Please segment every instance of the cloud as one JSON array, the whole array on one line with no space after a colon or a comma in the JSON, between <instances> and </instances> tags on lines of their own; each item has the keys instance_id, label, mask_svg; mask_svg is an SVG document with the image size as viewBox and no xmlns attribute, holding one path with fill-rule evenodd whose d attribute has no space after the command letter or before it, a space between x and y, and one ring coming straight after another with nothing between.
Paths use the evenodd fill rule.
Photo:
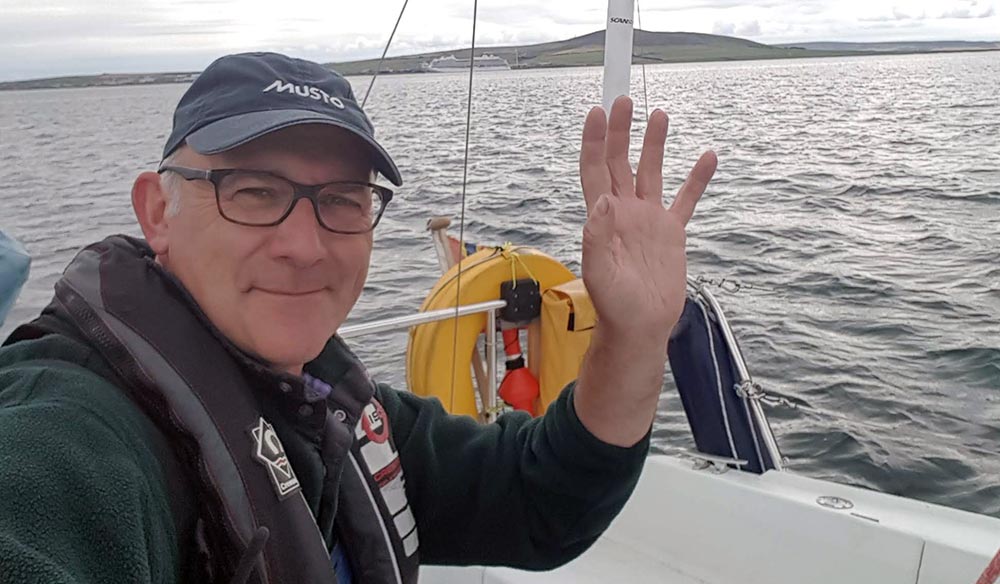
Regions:
<instances>
[{"instance_id":1,"label":"cloud","mask_svg":"<svg viewBox=\"0 0 1000 584\"><path fill-rule=\"evenodd\" d=\"M718 35L744 37L742 38L760 36L762 31L761 26L757 20L753 20L748 22L736 23L730 22L716 21L713 26L713 33Z\"/></svg>"},{"instance_id":2,"label":"cloud","mask_svg":"<svg viewBox=\"0 0 1000 584\"><path fill-rule=\"evenodd\" d=\"M742 24L736 29L737 36L744 37L755 37L761 35L761 26L757 20L753 20Z\"/></svg>"},{"instance_id":3,"label":"cloud","mask_svg":"<svg viewBox=\"0 0 1000 584\"><path fill-rule=\"evenodd\" d=\"M666 5L652 5L648 0L640 5L642 13L670 13L708 10L715 11L727 9L737 9L759 11L779 10L784 13L795 12L814 14L826 11L834 4L831 0L803 0L796 2L789 0L759 0L750 2L738 0L702 0L687 2L662 2Z\"/></svg>"},{"instance_id":4,"label":"cloud","mask_svg":"<svg viewBox=\"0 0 1000 584\"><path fill-rule=\"evenodd\" d=\"M893 6L889 14L884 13L871 16L862 16L857 19L862 22L882 22L905 21L915 21L933 19L980 19L991 18L996 14L994 5L981 6L980 0L962 0L953 7L943 12L938 12L936 16L929 16L926 8L919 13L907 11L897 6Z\"/></svg>"},{"instance_id":5,"label":"cloud","mask_svg":"<svg viewBox=\"0 0 1000 584\"><path fill-rule=\"evenodd\" d=\"M604 24L607 8L602 5L582 6L569 10L563 10L535 2L505 2L503 3L489 4L481 3L478 12L478 22L498 24L506 27L523 28L543 22L545 26L560 25L583 25L601 29ZM461 18L470 18L472 11L471 2L456 4L450 11L451 16Z\"/></svg>"},{"instance_id":6,"label":"cloud","mask_svg":"<svg viewBox=\"0 0 1000 584\"><path fill-rule=\"evenodd\" d=\"M859 17L857 21L866 22L889 22L915 20L923 20L927 18L926 11L919 14L911 14L902 10L899 7L893 6L890 14L884 14L866 17Z\"/></svg>"},{"instance_id":7,"label":"cloud","mask_svg":"<svg viewBox=\"0 0 1000 584\"><path fill-rule=\"evenodd\" d=\"M994 5L990 5L983 9L978 11L976 9L976 1L969 6L955 8L941 14L940 18L945 19L971 19L990 18L995 15L995 9Z\"/></svg>"},{"instance_id":8,"label":"cloud","mask_svg":"<svg viewBox=\"0 0 1000 584\"><path fill-rule=\"evenodd\" d=\"M0 80L68 74L179 70L196 70L223 53L245 50L280 50L299 56L329 62L378 57L404 1L334 2L327 0L51 0L0 0ZM781 43L817 40L997 40L1000 29L996 0L640 0L642 25L647 30L704 32L753 38L758 42ZM568 38L601 29L607 16L605 2L573 0L499 0L479 5L477 46L537 43ZM423 0L409 3L389 55L461 48L469 45L472 6L470 0Z\"/></svg>"},{"instance_id":9,"label":"cloud","mask_svg":"<svg viewBox=\"0 0 1000 584\"><path fill-rule=\"evenodd\" d=\"M735 34L736 27L735 23L727 22L718 22L718 21L714 23L712 33L718 35L731 36Z\"/></svg>"},{"instance_id":10,"label":"cloud","mask_svg":"<svg viewBox=\"0 0 1000 584\"><path fill-rule=\"evenodd\" d=\"M657 6L641 7L643 12L673 12L706 9L717 9L738 8L748 6L748 2L737 0L700 0L692 2L668 2L666 6ZM782 0L764 0L752 3L754 8L771 8L789 4L789 2ZM803 4L814 4L818 2L803 2Z\"/></svg>"}]
</instances>

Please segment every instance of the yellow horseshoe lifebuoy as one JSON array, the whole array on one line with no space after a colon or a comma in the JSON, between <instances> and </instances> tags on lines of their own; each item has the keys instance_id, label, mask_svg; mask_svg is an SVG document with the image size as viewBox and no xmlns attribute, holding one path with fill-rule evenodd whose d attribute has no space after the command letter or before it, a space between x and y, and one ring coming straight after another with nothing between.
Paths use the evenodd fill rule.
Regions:
<instances>
[{"instance_id":1,"label":"yellow horseshoe lifebuoy","mask_svg":"<svg viewBox=\"0 0 1000 584\"><path fill-rule=\"evenodd\" d=\"M478 335L483 331L487 318L484 313L460 318L457 325L451 319L418 326L410 329L406 360L407 382L410 390L417 395L438 397L448 411L455 414L478 415L470 366ZM442 276L424 301L420 311L429 311L499 299L501 283L512 279L531 278L538 281L542 293L548 289L575 279L574 274L559 261L535 249L524 247L483 249L465 258ZM461 272L460 299L458 280L459 269ZM516 253L517 261L511 261L510 253Z\"/></svg>"}]
</instances>

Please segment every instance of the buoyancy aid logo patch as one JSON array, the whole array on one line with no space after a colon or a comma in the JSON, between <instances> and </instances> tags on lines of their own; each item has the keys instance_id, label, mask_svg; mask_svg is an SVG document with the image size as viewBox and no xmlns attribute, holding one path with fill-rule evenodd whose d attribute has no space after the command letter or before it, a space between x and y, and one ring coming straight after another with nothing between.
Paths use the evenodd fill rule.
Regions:
<instances>
[{"instance_id":1,"label":"buoyancy aid logo patch","mask_svg":"<svg viewBox=\"0 0 1000 584\"><path fill-rule=\"evenodd\" d=\"M372 399L365 407L355 428L355 434L358 446L369 475L379 490L387 510L391 514L394 527L402 541L404 554L408 557L416 553L419 546L419 538L415 518L409 505L405 490L405 480L400 458L392 439L390 421L381 403L376 399Z\"/></svg>"},{"instance_id":2,"label":"buoyancy aid logo patch","mask_svg":"<svg viewBox=\"0 0 1000 584\"><path fill-rule=\"evenodd\" d=\"M355 433L363 458L371 473L380 487L384 486L399 475L401 471L401 466L398 453L391 439L391 426L387 415L381 403L373 398L362 411Z\"/></svg>"},{"instance_id":3,"label":"buoyancy aid logo patch","mask_svg":"<svg viewBox=\"0 0 1000 584\"><path fill-rule=\"evenodd\" d=\"M251 429L251 434L254 440L254 458L268 470L274 487L280 498L287 497L299 488L299 482L293 470L282 445L272 425L261 417L257 425Z\"/></svg>"},{"instance_id":4,"label":"buoyancy aid logo patch","mask_svg":"<svg viewBox=\"0 0 1000 584\"><path fill-rule=\"evenodd\" d=\"M388 421L386 413L381 404L377 401L373 400L363 411L361 419L361 426L370 441L380 444L385 443L388 439L390 434Z\"/></svg>"}]
</instances>

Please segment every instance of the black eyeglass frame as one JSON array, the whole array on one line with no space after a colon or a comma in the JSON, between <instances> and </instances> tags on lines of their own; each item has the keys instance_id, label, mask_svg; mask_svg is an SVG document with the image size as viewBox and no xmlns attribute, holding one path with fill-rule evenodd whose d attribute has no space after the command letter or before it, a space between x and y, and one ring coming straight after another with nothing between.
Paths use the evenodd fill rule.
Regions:
<instances>
[{"instance_id":1,"label":"black eyeglass frame","mask_svg":"<svg viewBox=\"0 0 1000 584\"><path fill-rule=\"evenodd\" d=\"M218 211L223 218L235 224L254 227L267 227L280 225L291 213L300 199L308 199L312 205L317 222L326 230L335 233L347 235L363 234L373 231L380 221L394 194L393 190L387 187L363 181L336 181L315 185L306 185L295 182L275 173L246 169L212 169L208 170L168 165L159 167L156 173L175 172L187 181L204 180L213 184ZM226 215L222 208L219 190L219 184L225 177L238 172L250 172L268 175L283 180L292 186L294 195L285 212L275 221L268 223L250 223L236 220ZM317 196L325 188L338 185L363 186L371 188L380 196L381 208L368 229L360 231L349 231L333 229L326 225L319 212Z\"/></svg>"}]
</instances>

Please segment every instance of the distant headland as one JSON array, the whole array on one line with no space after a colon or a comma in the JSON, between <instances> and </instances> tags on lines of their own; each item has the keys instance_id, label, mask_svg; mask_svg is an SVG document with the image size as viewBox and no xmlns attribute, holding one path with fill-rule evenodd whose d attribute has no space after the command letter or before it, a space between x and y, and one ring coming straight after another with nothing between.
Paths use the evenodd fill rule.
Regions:
<instances>
[{"instance_id":1,"label":"distant headland","mask_svg":"<svg viewBox=\"0 0 1000 584\"><path fill-rule=\"evenodd\" d=\"M634 34L633 64L646 64L851 56L1000 50L1000 42L941 41L852 43L840 42L815 42L769 45L735 37L685 32L656 32L636 30ZM527 69L602 65L603 60L604 30L565 40L529 45L476 48L477 62L481 55L491 55L506 61L511 69ZM12 90L190 83L199 72L170 72L166 73L125 73L58 77L20 81L0 82L0 90ZM451 57L468 60L468 48L386 58L382 65L382 73L415 73L427 71L429 63L437 59ZM367 75L374 72L378 64L378 58L354 61L329 63L329 66L346 75Z\"/></svg>"}]
</instances>

